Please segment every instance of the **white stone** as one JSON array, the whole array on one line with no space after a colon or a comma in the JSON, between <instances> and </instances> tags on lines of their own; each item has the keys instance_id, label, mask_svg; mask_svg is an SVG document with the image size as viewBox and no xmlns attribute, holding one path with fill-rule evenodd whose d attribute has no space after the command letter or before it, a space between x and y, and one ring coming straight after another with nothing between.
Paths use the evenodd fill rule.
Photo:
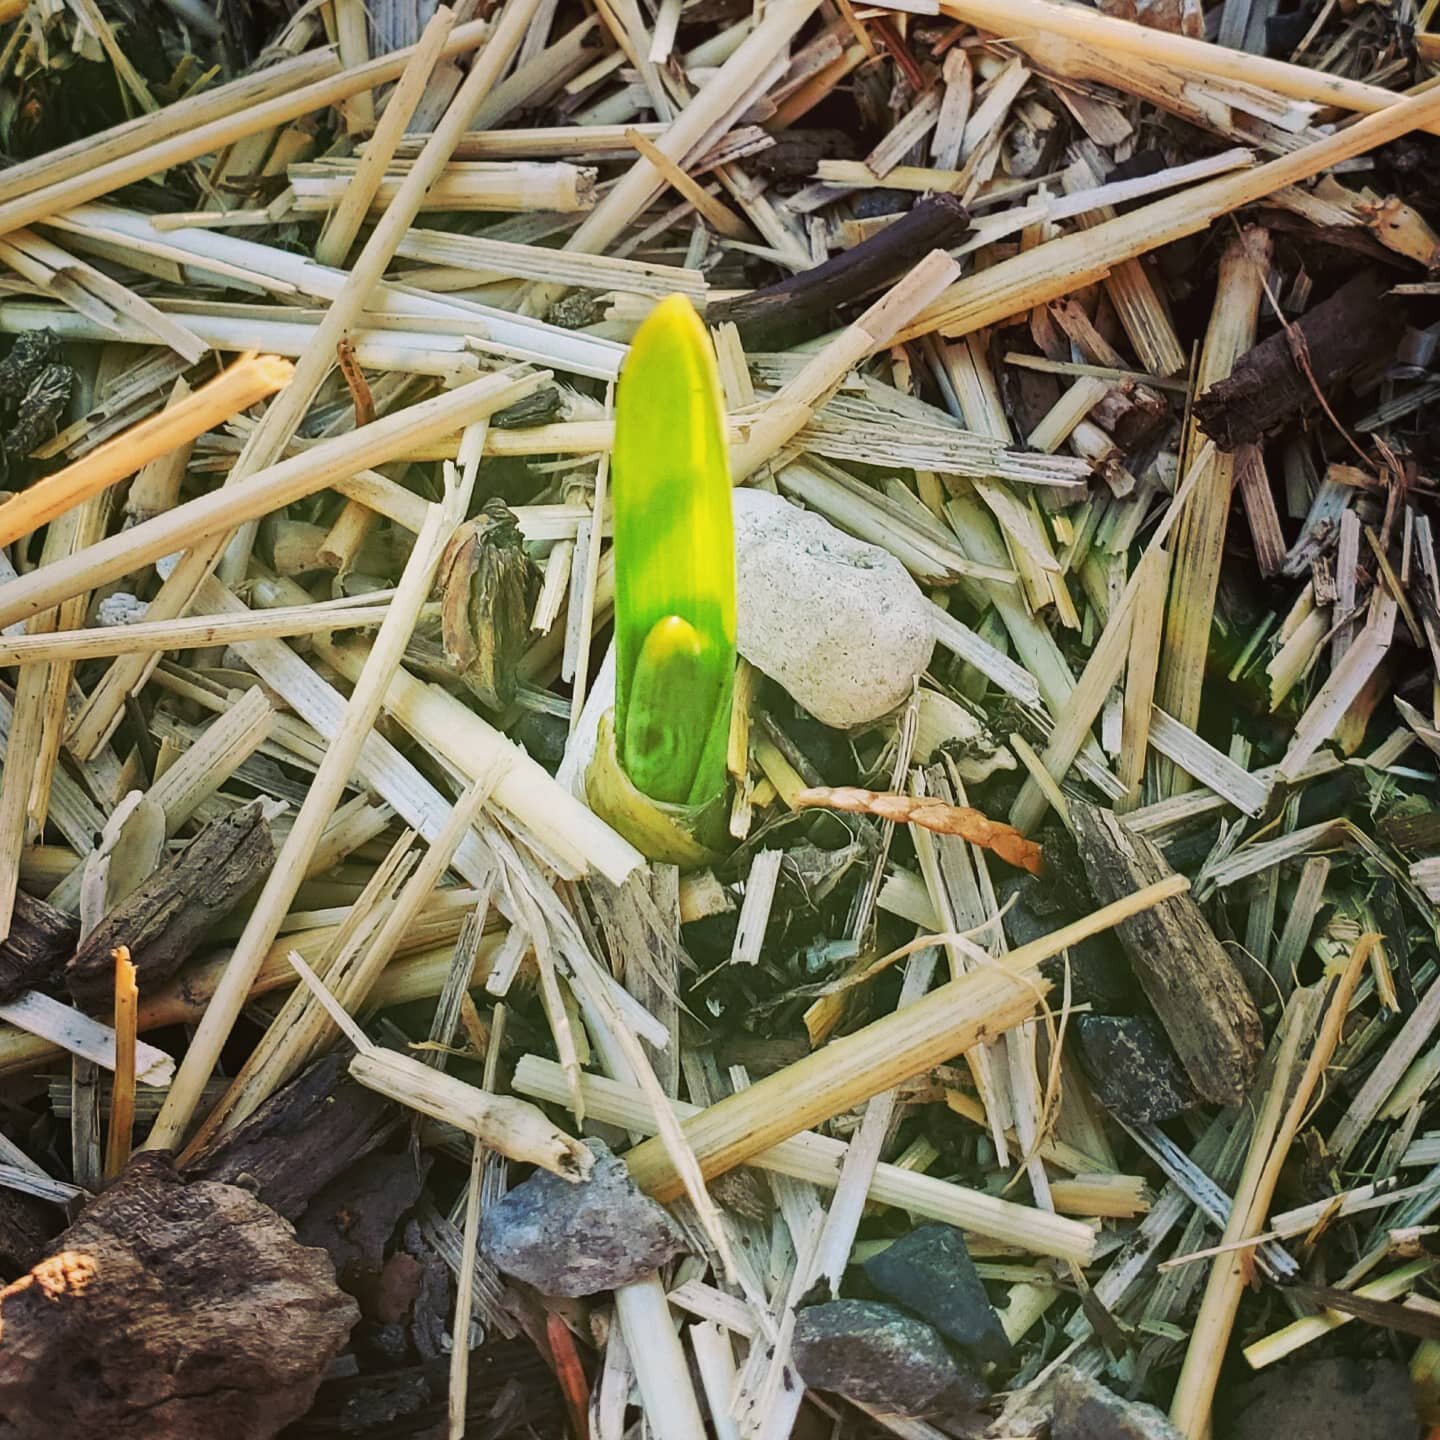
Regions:
<instances>
[{"instance_id":1,"label":"white stone","mask_svg":"<svg viewBox=\"0 0 1440 1440\"><path fill-rule=\"evenodd\" d=\"M117 627L129 625L143 621L148 610L148 603L127 592L120 591L109 595L102 599L96 610L96 623L102 627Z\"/></svg>"},{"instance_id":2,"label":"white stone","mask_svg":"<svg viewBox=\"0 0 1440 1440\"><path fill-rule=\"evenodd\" d=\"M818 514L803 510L772 493L742 488L733 493L737 560L738 648L741 655L784 688L810 714L830 727L847 728L877 720L905 701L930 659L935 641L926 599L902 564L887 551L849 536Z\"/></svg>"}]
</instances>

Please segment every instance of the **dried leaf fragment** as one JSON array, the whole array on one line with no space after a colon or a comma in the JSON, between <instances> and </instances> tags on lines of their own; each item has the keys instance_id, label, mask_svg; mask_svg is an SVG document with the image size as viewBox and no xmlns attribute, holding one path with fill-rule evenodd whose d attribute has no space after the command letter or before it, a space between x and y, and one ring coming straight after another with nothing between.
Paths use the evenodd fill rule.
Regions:
<instances>
[{"instance_id":1,"label":"dried leaf fragment","mask_svg":"<svg viewBox=\"0 0 1440 1440\"><path fill-rule=\"evenodd\" d=\"M337 362L353 400L355 411L355 425L359 428L372 422L376 416L372 392L356 358L353 344L344 337L337 344Z\"/></svg>"}]
</instances>

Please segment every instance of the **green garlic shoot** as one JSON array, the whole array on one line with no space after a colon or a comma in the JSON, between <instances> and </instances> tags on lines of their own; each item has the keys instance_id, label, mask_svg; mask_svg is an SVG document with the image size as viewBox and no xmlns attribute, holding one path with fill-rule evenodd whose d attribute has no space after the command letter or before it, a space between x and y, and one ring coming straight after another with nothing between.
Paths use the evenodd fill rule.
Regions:
<instances>
[{"instance_id":1,"label":"green garlic shoot","mask_svg":"<svg viewBox=\"0 0 1440 1440\"><path fill-rule=\"evenodd\" d=\"M704 324L686 297L672 295L659 303L638 329L618 380L611 473L614 533L617 676L615 726L619 761L632 784L652 800L703 807L722 793L726 778L726 752L735 666L736 600L731 488L723 404L715 358Z\"/></svg>"}]
</instances>

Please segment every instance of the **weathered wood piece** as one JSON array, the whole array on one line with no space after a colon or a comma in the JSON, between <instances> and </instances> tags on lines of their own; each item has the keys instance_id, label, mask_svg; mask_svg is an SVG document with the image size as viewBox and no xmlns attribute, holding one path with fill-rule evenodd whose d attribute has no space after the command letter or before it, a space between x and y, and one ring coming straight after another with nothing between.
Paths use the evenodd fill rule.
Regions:
<instances>
[{"instance_id":1,"label":"weathered wood piece","mask_svg":"<svg viewBox=\"0 0 1440 1440\"><path fill-rule=\"evenodd\" d=\"M396 1125L400 1113L393 1103L349 1077L347 1053L331 1053L314 1063L277 1092L240 1125L226 1133L185 1168L186 1178L244 1184L287 1220L299 1219L313 1197L345 1169L380 1145Z\"/></svg>"},{"instance_id":2,"label":"weathered wood piece","mask_svg":"<svg viewBox=\"0 0 1440 1440\"><path fill-rule=\"evenodd\" d=\"M26 989L41 986L58 977L63 963L70 952L79 932L78 920L43 901L17 891L9 935L0 946L0 1003L7 1002Z\"/></svg>"},{"instance_id":3,"label":"weathered wood piece","mask_svg":"<svg viewBox=\"0 0 1440 1440\"><path fill-rule=\"evenodd\" d=\"M339 1289L325 1252L299 1246L290 1227L246 1190L210 1182L183 1185L164 1156L143 1155L54 1242L48 1257L0 1293L0 1409L18 1440L63 1435L69 1440L144 1434L148 1440L264 1440L307 1411L329 1363L340 1351L359 1312Z\"/></svg>"},{"instance_id":4,"label":"weathered wood piece","mask_svg":"<svg viewBox=\"0 0 1440 1440\"><path fill-rule=\"evenodd\" d=\"M1191 895L1186 891L1117 924L1116 931L1138 979L1198 1092L1212 1103L1228 1106L1240 1103L1254 1079L1263 1046L1263 1034L1259 1013L1236 965L1217 938ZM1174 873L1151 841L1129 829L1113 812L1072 799L1070 813L1082 862L1096 900L1109 904Z\"/></svg>"},{"instance_id":5,"label":"weathered wood piece","mask_svg":"<svg viewBox=\"0 0 1440 1440\"><path fill-rule=\"evenodd\" d=\"M1090 411L1089 418L1113 436L1119 446L1128 453L1135 451L1157 439L1170 421L1171 410L1163 395L1149 386L1127 379L1114 385Z\"/></svg>"},{"instance_id":6,"label":"weathered wood piece","mask_svg":"<svg viewBox=\"0 0 1440 1440\"><path fill-rule=\"evenodd\" d=\"M958 244L968 229L968 211L956 196L938 193L919 202L909 212L868 239L824 263L779 282L707 309L706 318L711 325L733 322L750 349L783 348L828 327L816 323L842 307L894 283L914 265L915 257Z\"/></svg>"},{"instance_id":7,"label":"weathered wood piece","mask_svg":"<svg viewBox=\"0 0 1440 1440\"><path fill-rule=\"evenodd\" d=\"M109 1003L113 992L113 948L124 943L137 967L141 994L170 978L194 952L207 931L264 878L274 861L274 846L265 814L265 801L257 800L206 826L184 850L169 860L117 906L92 930L65 969L66 984L77 1003L100 1011Z\"/></svg>"},{"instance_id":8,"label":"weathered wood piece","mask_svg":"<svg viewBox=\"0 0 1440 1440\"><path fill-rule=\"evenodd\" d=\"M1236 363L1229 377L1216 383L1195 400L1194 411L1198 426L1224 450L1231 451L1274 435L1288 423L1320 408L1320 395L1333 407L1345 381L1366 367L1391 358L1406 326L1406 302L1387 294L1388 283L1373 272L1361 272L1293 324L1254 346Z\"/></svg>"},{"instance_id":9,"label":"weathered wood piece","mask_svg":"<svg viewBox=\"0 0 1440 1440\"><path fill-rule=\"evenodd\" d=\"M0 1189L0 1278L7 1282L20 1277L44 1256L48 1242L64 1223L64 1213L55 1205L13 1190Z\"/></svg>"}]
</instances>

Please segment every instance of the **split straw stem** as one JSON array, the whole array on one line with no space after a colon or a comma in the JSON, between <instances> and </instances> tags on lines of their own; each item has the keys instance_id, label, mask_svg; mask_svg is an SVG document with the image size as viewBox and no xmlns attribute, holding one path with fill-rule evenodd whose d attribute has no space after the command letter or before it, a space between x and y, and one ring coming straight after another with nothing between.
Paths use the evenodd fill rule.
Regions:
<instances>
[{"instance_id":1,"label":"split straw stem","mask_svg":"<svg viewBox=\"0 0 1440 1440\"><path fill-rule=\"evenodd\" d=\"M319 444L248 477L244 482L207 493L49 565L43 566L0 586L0 628L50 608L73 596L116 580L145 565L310 495L357 471L398 457L416 444L436 441L532 393L552 377L547 370L521 376L509 371L487 376Z\"/></svg>"},{"instance_id":2,"label":"split straw stem","mask_svg":"<svg viewBox=\"0 0 1440 1440\"><path fill-rule=\"evenodd\" d=\"M1188 1440L1205 1440L1211 1429L1213 1401L1240 1302L1250 1276L1250 1251L1235 1248L1238 1243L1261 1235L1282 1170L1320 1080L1336 1051L1354 992L1380 935L1368 932L1360 936L1334 988L1320 1030L1288 1106L1284 1105L1288 1067L1279 1069L1257 1124L1217 1255L1211 1268L1171 1403L1171 1423Z\"/></svg>"},{"instance_id":3,"label":"split straw stem","mask_svg":"<svg viewBox=\"0 0 1440 1440\"><path fill-rule=\"evenodd\" d=\"M661 154L681 168L733 120L737 108L744 104L750 87L817 9L819 0L778 0L765 11L763 19L691 99L655 143ZM562 247L571 252L602 254L665 188L666 178L643 154L611 187ZM529 313L541 314L566 291L564 284L537 282L525 301Z\"/></svg>"},{"instance_id":4,"label":"split straw stem","mask_svg":"<svg viewBox=\"0 0 1440 1440\"><path fill-rule=\"evenodd\" d=\"M237 113L248 113L270 101L335 76L341 67L333 46L313 50L178 101L8 167L0 178L0 203L83 173Z\"/></svg>"},{"instance_id":5,"label":"split straw stem","mask_svg":"<svg viewBox=\"0 0 1440 1440\"><path fill-rule=\"evenodd\" d=\"M460 108L473 105L474 90L486 88L508 54L500 44L516 0L510 0L500 25L451 101L439 126L355 259L352 268L302 350L290 386L271 404L249 437L221 489L228 491L281 459L338 358L339 346L359 321L401 238L414 219L427 188L448 160ZM189 609L201 584L219 567L222 580L239 580L246 570L257 527L253 516L187 550L152 600L149 615L155 619L174 619ZM70 742L76 753L92 759L117 726L125 696L137 690L154 661L142 656L118 659L91 692L70 730ZM449 6L439 5L427 24L420 44L410 53L401 81L407 84L416 70L431 74L443 39L452 30L454 15Z\"/></svg>"},{"instance_id":6,"label":"split straw stem","mask_svg":"<svg viewBox=\"0 0 1440 1440\"><path fill-rule=\"evenodd\" d=\"M380 625L386 613L386 603L359 603L354 596L239 615L198 615L172 620L105 626L43 634L0 635L0 668L58 661L71 664L125 654L208 647L261 638L285 638ZM426 613L438 616L438 604Z\"/></svg>"},{"instance_id":7,"label":"split straw stem","mask_svg":"<svg viewBox=\"0 0 1440 1440\"><path fill-rule=\"evenodd\" d=\"M1094 1257L1096 1233L1085 1223L881 1161L869 1181L868 1196L873 1202L899 1208L1030 1252L1088 1264ZM749 1164L833 1190L838 1182L847 1148L845 1141L812 1132L801 1132L752 1157ZM580 1079L588 1116L647 1136L658 1128L652 1107L638 1087L587 1073ZM570 1103L569 1080L558 1063L529 1053L521 1058L512 1077L512 1089L521 1094L561 1106ZM702 1113L701 1107L671 1099L671 1108L684 1120Z\"/></svg>"},{"instance_id":8,"label":"split straw stem","mask_svg":"<svg viewBox=\"0 0 1440 1440\"><path fill-rule=\"evenodd\" d=\"M252 985L304 879L312 855L354 771L362 749L379 714L388 680L398 665L428 595L445 545L465 513L473 488L483 430L470 429L462 446L462 471L459 478L448 468L444 498L433 506L403 572L383 625L348 701L339 735L324 755L274 865L249 916L224 977L191 1043L144 1148L175 1148L185 1134Z\"/></svg>"},{"instance_id":9,"label":"split straw stem","mask_svg":"<svg viewBox=\"0 0 1440 1440\"><path fill-rule=\"evenodd\" d=\"M138 1008L137 1029L142 1033L177 1025L197 1025L222 980L229 961L228 956L185 968L179 976L147 995ZM371 1003L378 1009L435 998L441 993L453 960L454 938L393 960L371 994ZM28 1073L65 1055L64 1049L52 1039L0 1020L0 1076ZM247 996L247 1003L294 986L297 975L286 955L296 944L296 936L284 933L269 949ZM470 986L481 985L507 933L503 929L485 934L477 951ZM308 954L318 955L334 934L328 927L316 932L320 939L305 947Z\"/></svg>"},{"instance_id":10,"label":"split straw stem","mask_svg":"<svg viewBox=\"0 0 1440 1440\"><path fill-rule=\"evenodd\" d=\"M1403 97L1385 88L1179 34L1169 33L1070 4L1057 4L1050 0L940 0L941 13L1004 37L1024 50L1028 37L1059 36L1106 51L1173 67L1185 74L1197 74L1254 86L1294 99L1364 113L1375 113L1402 103ZM1435 128L1434 120L1422 128Z\"/></svg>"},{"instance_id":11,"label":"split straw stem","mask_svg":"<svg viewBox=\"0 0 1440 1440\"><path fill-rule=\"evenodd\" d=\"M353 174L349 178L339 204L329 213L316 246L315 259L321 265L342 268L378 191L409 122L428 89L433 69L451 31L443 25L427 27L416 47L414 61L407 66L394 90Z\"/></svg>"},{"instance_id":12,"label":"split straw stem","mask_svg":"<svg viewBox=\"0 0 1440 1440\"><path fill-rule=\"evenodd\" d=\"M45 184L0 206L0 235L9 232L234 144L238 140L276 127L397 79L413 58L419 46L411 46L236 112L223 116L79 171L58 183ZM479 47L491 33L490 23L476 21L454 27L442 51L442 57L455 57Z\"/></svg>"}]
</instances>

